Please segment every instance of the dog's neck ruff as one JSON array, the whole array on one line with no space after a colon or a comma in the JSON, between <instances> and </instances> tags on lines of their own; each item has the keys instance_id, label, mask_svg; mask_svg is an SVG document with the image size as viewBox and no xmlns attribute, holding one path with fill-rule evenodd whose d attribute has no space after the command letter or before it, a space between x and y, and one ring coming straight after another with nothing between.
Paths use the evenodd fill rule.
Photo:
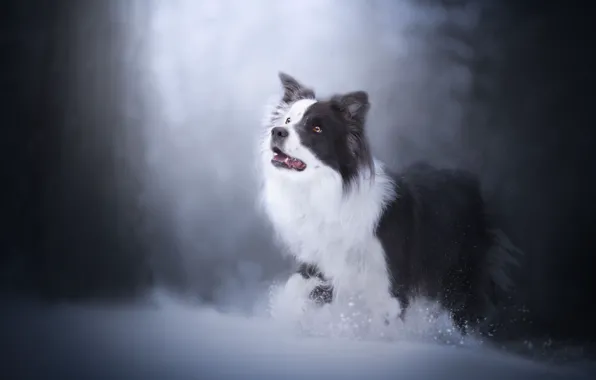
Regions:
<instances>
[{"instance_id":1,"label":"dog's neck ruff","mask_svg":"<svg viewBox=\"0 0 596 380\"><path fill-rule=\"evenodd\" d=\"M375 229L385 207L396 196L393 182L386 173L381 162L374 161L375 176L371 177L369 172L356 177L354 185L345 189L340 174L330 169L314 180L305 182L290 181L282 176L272 175L265 175L263 194L264 207L280 239L295 258L300 262L316 264L334 284L338 288L359 278L359 274L368 275L385 271L385 259L383 251L375 235Z\"/></svg>"}]
</instances>

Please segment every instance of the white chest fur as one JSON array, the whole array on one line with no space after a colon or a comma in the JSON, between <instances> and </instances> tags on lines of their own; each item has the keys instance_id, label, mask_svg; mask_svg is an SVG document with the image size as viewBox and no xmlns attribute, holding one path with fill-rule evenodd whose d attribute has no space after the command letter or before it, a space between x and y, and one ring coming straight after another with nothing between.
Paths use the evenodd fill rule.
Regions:
<instances>
[{"instance_id":1,"label":"white chest fur","mask_svg":"<svg viewBox=\"0 0 596 380\"><path fill-rule=\"evenodd\" d=\"M389 280L384 252L380 243L373 232L387 202L395 196L392 182L384 173L378 162L374 181L364 180L348 192L344 194L340 179L333 175L320 176L318 181L301 183L274 176L266 178L263 196L265 209L280 239L296 259L301 262L316 264L333 285L337 296L347 290L351 293L365 291L379 292L384 295L389 291Z\"/></svg>"}]
</instances>

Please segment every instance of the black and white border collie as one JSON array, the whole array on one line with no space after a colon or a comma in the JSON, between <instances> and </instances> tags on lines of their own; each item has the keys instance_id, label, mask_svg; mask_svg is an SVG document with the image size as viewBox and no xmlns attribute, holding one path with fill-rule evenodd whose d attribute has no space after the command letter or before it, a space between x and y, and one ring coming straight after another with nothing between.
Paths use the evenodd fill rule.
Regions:
<instances>
[{"instance_id":1,"label":"black and white border collie","mask_svg":"<svg viewBox=\"0 0 596 380\"><path fill-rule=\"evenodd\" d=\"M511 284L507 271L519 252L504 236L489 226L479 185L475 177L463 171L439 170L425 164L414 164L395 176L372 156L366 134L366 120L370 105L367 92L359 91L333 96L324 100L317 99L313 90L285 73L279 73L284 92L281 100L268 112L260 156L264 180L262 196L263 206L280 240L297 261L298 269L285 284L284 293L299 315L307 306L336 302L344 296L358 294L386 323L397 318L407 318L407 306L418 296L435 300L452 315L454 321L462 330L483 320L491 307L495 288L507 291Z\"/></svg>"}]
</instances>

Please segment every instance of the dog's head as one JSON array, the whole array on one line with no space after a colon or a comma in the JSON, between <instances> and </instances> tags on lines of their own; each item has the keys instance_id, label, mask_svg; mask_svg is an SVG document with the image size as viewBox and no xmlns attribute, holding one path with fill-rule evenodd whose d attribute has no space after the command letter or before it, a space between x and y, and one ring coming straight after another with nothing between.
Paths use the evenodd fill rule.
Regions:
<instances>
[{"instance_id":1,"label":"dog's head","mask_svg":"<svg viewBox=\"0 0 596 380\"><path fill-rule=\"evenodd\" d=\"M299 181L310 181L319 179L323 176L340 176L344 186L348 185L364 171L373 174L373 163L364 129L367 113L370 106L367 93L363 91L352 92L341 95L337 95L325 100L317 100L313 89L306 87L288 74L278 73L283 89L283 97L268 116L262 151L264 156L263 161L268 175Z\"/></svg>"}]
</instances>

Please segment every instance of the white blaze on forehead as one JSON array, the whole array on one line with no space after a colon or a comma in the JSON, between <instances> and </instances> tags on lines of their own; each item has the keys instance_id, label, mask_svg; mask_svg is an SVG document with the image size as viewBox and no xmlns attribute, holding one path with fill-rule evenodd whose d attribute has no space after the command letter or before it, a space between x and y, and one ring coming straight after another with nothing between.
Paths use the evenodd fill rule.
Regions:
<instances>
[{"instance_id":1,"label":"white blaze on forehead","mask_svg":"<svg viewBox=\"0 0 596 380\"><path fill-rule=\"evenodd\" d=\"M311 99L302 99L292 104L286 115L286 119L290 118L290 124L294 124L300 120L301 120L304 114L308 108L312 105L318 101ZM285 124L285 119L283 121Z\"/></svg>"}]
</instances>

